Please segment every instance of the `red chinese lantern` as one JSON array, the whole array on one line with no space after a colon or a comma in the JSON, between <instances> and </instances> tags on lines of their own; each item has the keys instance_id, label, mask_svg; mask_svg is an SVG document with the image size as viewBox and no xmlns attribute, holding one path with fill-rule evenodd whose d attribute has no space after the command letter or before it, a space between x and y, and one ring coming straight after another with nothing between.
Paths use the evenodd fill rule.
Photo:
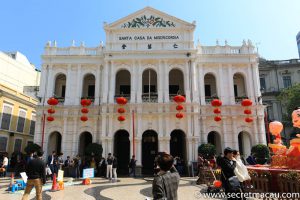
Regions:
<instances>
[{"instance_id":1,"label":"red chinese lantern","mask_svg":"<svg viewBox=\"0 0 300 200\"><path fill-rule=\"evenodd\" d=\"M47 121L51 121L49 122L54 121L54 117L52 116L48 116L47 119Z\"/></svg>"},{"instance_id":2,"label":"red chinese lantern","mask_svg":"<svg viewBox=\"0 0 300 200\"><path fill-rule=\"evenodd\" d=\"M218 107L222 106L222 101L218 99L214 99L211 101L211 105L214 107Z\"/></svg>"},{"instance_id":3,"label":"red chinese lantern","mask_svg":"<svg viewBox=\"0 0 300 200\"><path fill-rule=\"evenodd\" d=\"M250 109L245 109L244 111L244 115L245 114L249 115L253 113L252 112Z\"/></svg>"},{"instance_id":4,"label":"red chinese lantern","mask_svg":"<svg viewBox=\"0 0 300 200\"><path fill-rule=\"evenodd\" d=\"M243 99L241 103L242 106L251 106L252 105L252 101L249 99Z\"/></svg>"},{"instance_id":5,"label":"red chinese lantern","mask_svg":"<svg viewBox=\"0 0 300 200\"><path fill-rule=\"evenodd\" d=\"M176 108L177 111L183 110L184 108L184 106L182 105L177 105Z\"/></svg>"},{"instance_id":6,"label":"red chinese lantern","mask_svg":"<svg viewBox=\"0 0 300 200\"><path fill-rule=\"evenodd\" d=\"M49 115L50 114L54 114L55 112L55 110L51 108L49 109L48 110Z\"/></svg>"},{"instance_id":7,"label":"red chinese lantern","mask_svg":"<svg viewBox=\"0 0 300 200\"><path fill-rule=\"evenodd\" d=\"M86 116L81 116L80 120L81 118L81 121L85 121L84 122L88 120L88 117Z\"/></svg>"},{"instance_id":8,"label":"red chinese lantern","mask_svg":"<svg viewBox=\"0 0 300 200\"><path fill-rule=\"evenodd\" d=\"M176 103L182 103L186 101L184 100L186 100L184 96L180 95L176 95L173 99Z\"/></svg>"},{"instance_id":9,"label":"red chinese lantern","mask_svg":"<svg viewBox=\"0 0 300 200\"><path fill-rule=\"evenodd\" d=\"M88 99L82 99L81 102L82 107L83 106L87 106L88 102Z\"/></svg>"},{"instance_id":10,"label":"red chinese lantern","mask_svg":"<svg viewBox=\"0 0 300 200\"><path fill-rule=\"evenodd\" d=\"M223 119L219 116L214 117L214 120L217 121L217 122L222 120Z\"/></svg>"},{"instance_id":11,"label":"red chinese lantern","mask_svg":"<svg viewBox=\"0 0 300 200\"><path fill-rule=\"evenodd\" d=\"M125 105L127 103L127 99L123 97L118 97L117 99L116 97L116 101L118 104Z\"/></svg>"},{"instance_id":12,"label":"red chinese lantern","mask_svg":"<svg viewBox=\"0 0 300 200\"><path fill-rule=\"evenodd\" d=\"M214 187L219 188L222 186L222 182L219 180L215 180L213 183Z\"/></svg>"},{"instance_id":13,"label":"red chinese lantern","mask_svg":"<svg viewBox=\"0 0 300 200\"><path fill-rule=\"evenodd\" d=\"M118 120L121 121L125 121L126 117L125 119L125 116L122 116L122 115L118 117Z\"/></svg>"},{"instance_id":14,"label":"red chinese lantern","mask_svg":"<svg viewBox=\"0 0 300 200\"><path fill-rule=\"evenodd\" d=\"M176 118L180 119L183 118L183 114L181 113L177 113L176 116Z\"/></svg>"},{"instance_id":15,"label":"red chinese lantern","mask_svg":"<svg viewBox=\"0 0 300 200\"><path fill-rule=\"evenodd\" d=\"M87 113L89 112L88 108L83 108L82 107L81 112L86 114Z\"/></svg>"},{"instance_id":16,"label":"red chinese lantern","mask_svg":"<svg viewBox=\"0 0 300 200\"><path fill-rule=\"evenodd\" d=\"M216 108L212 111L216 114L220 114L221 113L221 109L220 108Z\"/></svg>"},{"instance_id":17,"label":"red chinese lantern","mask_svg":"<svg viewBox=\"0 0 300 200\"><path fill-rule=\"evenodd\" d=\"M47 102L49 105L53 105L53 106L58 104L58 100L52 97L50 98L49 98Z\"/></svg>"},{"instance_id":18,"label":"red chinese lantern","mask_svg":"<svg viewBox=\"0 0 300 200\"><path fill-rule=\"evenodd\" d=\"M125 113L126 110L123 108L118 108L117 112L118 110L118 113Z\"/></svg>"},{"instance_id":19,"label":"red chinese lantern","mask_svg":"<svg viewBox=\"0 0 300 200\"><path fill-rule=\"evenodd\" d=\"M88 98L86 102L86 106L87 106L91 105L92 101L89 99Z\"/></svg>"},{"instance_id":20,"label":"red chinese lantern","mask_svg":"<svg viewBox=\"0 0 300 200\"><path fill-rule=\"evenodd\" d=\"M253 119L251 117L247 117L246 119L245 117L245 122L249 123L253 122Z\"/></svg>"}]
</instances>

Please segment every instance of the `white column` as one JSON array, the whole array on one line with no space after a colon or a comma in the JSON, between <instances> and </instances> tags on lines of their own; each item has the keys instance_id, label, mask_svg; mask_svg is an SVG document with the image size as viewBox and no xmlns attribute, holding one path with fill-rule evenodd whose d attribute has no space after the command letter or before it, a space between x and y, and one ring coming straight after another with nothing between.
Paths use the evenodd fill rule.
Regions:
<instances>
[{"instance_id":1,"label":"white column","mask_svg":"<svg viewBox=\"0 0 300 200\"><path fill-rule=\"evenodd\" d=\"M105 61L105 65L103 66L102 81L103 79L102 86L102 101L100 102L104 103L107 103L108 101L108 83L109 79L108 74L109 62L107 61Z\"/></svg>"},{"instance_id":2,"label":"white column","mask_svg":"<svg viewBox=\"0 0 300 200\"><path fill-rule=\"evenodd\" d=\"M259 138L259 142L260 144L264 144L268 143L266 141L265 129L264 124L264 117L262 116L258 116L258 127L259 133L258 131Z\"/></svg>"},{"instance_id":3,"label":"white column","mask_svg":"<svg viewBox=\"0 0 300 200\"><path fill-rule=\"evenodd\" d=\"M235 105L234 87L233 77L232 70L232 66L231 64L228 68L228 80L229 78L228 82L229 88L228 86L229 92L229 97L230 101L228 103L232 105Z\"/></svg>"},{"instance_id":4,"label":"white column","mask_svg":"<svg viewBox=\"0 0 300 200\"><path fill-rule=\"evenodd\" d=\"M40 81L39 96L43 98L46 97L46 88L45 88L47 85L48 68L49 67L45 64L43 64L42 67ZM45 102L45 104L47 100L42 99L41 103Z\"/></svg>"},{"instance_id":5,"label":"white column","mask_svg":"<svg viewBox=\"0 0 300 200\"><path fill-rule=\"evenodd\" d=\"M206 143L207 143L207 139L206 126L206 117L203 117L202 115L201 120L201 126L202 124L201 133L201 144Z\"/></svg>"},{"instance_id":6,"label":"white column","mask_svg":"<svg viewBox=\"0 0 300 200\"><path fill-rule=\"evenodd\" d=\"M199 103L199 94L198 89L197 78L198 78L196 66L195 61L192 61L191 64L192 72L191 77L192 75L191 79L192 77L192 86L193 102L195 103Z\"/></svg>"},{"instance_id":7,"label":"white column","mask_svg":"<svg viewBox=\"0 0 300 200\"><path fill-rule=\"evenodd\" d=\"M258 132L257 121L257 117L253 117L253 121L254 135L253 137L250 136L251 139L254 139L254 141L251 141L251 145L253 146L257 144L259 144Z\"/></svg>"},{"instance_id":8,"label":"white column","mask_svg":"<svg viewBox=\"0 0 300 200\"><path fill-rule=\"evenodd\" d=\"M188 158L187 162L188 166L192 160L193 162L193 154L192 156L193 148L193 141L191 140L194 140L190 137L187 137L187 141L188 145L187 144L188 148L188 155L187 160Z\"/></svg>"},{"instance_id":9,"label":"white column","mask_svg":"<svg viewBox=\"0 0 300 200\"><path fill-rule=\"evenodd\" d=\"M137 88L138 86L137 95L137 103L142 103L142 89L143 85L142 78L143 74L141 73L143 73L140 59L138 62L138 81Z\"/></svg>"},{"instance_id":10,"label":"white column","mask_svg":"<svg viewBox=\"0 0 300 200\"><path fill-rule=\"evenodd\" d=\"M236 122L237 118L236 117L232 117L232 136L231 134L232 140L232 148L237 149L239 148L238 139L238 135L239 133L237 131ZM224 131L224 137L225 139L225 135L226 133L226 138L230 138L230 137L226 131L225 129ZM230 141L228 141L228 146L230 143ZM223 149L226 147L224 146L222 149Z\"/></svg>"},{"instance_id":11,"label":"white column","mask_svg":"<svg viewBox=\"0 0 300 200\"><path fill-rule=\"evenodd\" d=\"M110 76L109 74L110 80L109 99L109 103L112 103L110 104L114 103L115 87L115 80L116 82L115 78L116 74L115 73L115 67L113 61L111 61L110 72Z\"/></svg>"},{"instance_id":12,"label":"white column","mask_svg":"<svg viewBox=\"0 0 300 200\"><path fill-rule=\"evenodd\" d=\"M71 64L68 64L67 74L66 79L66 87L65 100L64 105L72 105L73 103L73 98L75 97L72 97L72 73Z\"/></svg>"},{"instance_id":13,"label":"white column","mask_svg":"<svg viewBox=\"0 0 300 200\"><path fill-rule=\"evenodd\" d=\"M113 139L112 138L108 138L107 141L107 149L108 151L106 152L111 153L113 154L114 153L113 150Z\"/></svg>"},{"instance_id":14,"label":"white column","mask_svg":"<svg viewBox=\"0 0 300 200\"><path fill-rule=\"evenodd\" d=\"M53 67L51 63L48 68L48 77L47 77L48 79L46 89L46 96L45 103L51 96L52 98L54 94L54 90L56 82L53 76Z\"/></svg>"},{"instance_id":15,"label":"white column","mask_svg":"<svg viewBox=\"0 0 300 200\"><path fill-rule=\"evenodd\" d=\"M68 123L67 118L65 115L63 118L63 125L64 123L63 128L62 138L61 145L61 151L62 153L66 153L66 149L67 143L66 145L67 135Z\"/></svg>"},{"instance_id":16,"label":"white column","mask_svg":"<svg viewBox=\"0 0 300 200\"><path fill-rule=\"evenodd\" d=\"M249 75L243 78L247 80L244 82L248 83L245 85L245 90L246 88L248 98L249 98L253 101L251 102L256 102L257 99L255 97L253 93L254 93L255 87L253 84L252 79L253 78L251 69L251 65L248 65L247 70L247 75Z\"/></svg>"},{"instance_id":17,"label":"white column","mask_svg":"<svg viewBox=\"0 0 300 200\"><path fill-rule=\"evenodd\" d=\"M95 79L96 77L95 86L95 98L94 105L99 105L100 103L100 90L101 76L101 72L100 74L101 70L100 71L101 66L99 65L97 65L96 75Z\"/></svg>"},{"instance_id":18,"label":"white column","mask_svg":"<svg viewBox=\"0 0 300 200\"><path fill-rule=\"evenodd\" d=\"M201 63L199 66L199 79L198 77L199 83L200 99L200 101L201 105L205 105L206 104L205 101L205 84L204 79L203 66Z\"/></svg>"},{"instance_id":19,"label":"white column","mask_svg":"<svg viewBox=\"0 0 300 200\"><path fill-rule=\"evenodd\" d=\"M130 101L131 103L135 103L136 102L135 98L136 100L136 89L137 91L136 86L137 86L136 82L137 82L136 80L137 76L136 69L135 60L132 61L131 72L131 90Z\"/></svg>"},{"instance_id":20,"label":"white column","mask_svg":"<svg viewBox=\"0 0 300 200\"><path fill-rule=\"evenodd\" d=\"M191 101L190 94L190 77L189 68L189 64L187 61L186 63L184 76L185 76L184 84L186 97L186 102L190 102Z\"/></svg>"},{"instance_id":21,"label":"white column","mask_svg":"<svg viewBox=\"0 0 300 200\"><path fill-rule=\"evenodd\" d=\"M73 137L72 142L73 146L72 147L72 156L73 156L77 155L78 151L78 149L79 143L78 145L79 138L78 138L79 136L77 132L78 128L78 121L76 117L73 118L74 122L73 132L72 139Z\"/></svg>"},{"instance_id":22,"label":"white column","mask_svg":"<svg viewBox=\"0 0 300 200\"><path fill-rule=\"evenodd\" d=\"M83 91L82 86L83 82L82 78L81 65L82 64L78 64L77 69L77 92L76 90L77 94L76 97L75 105L80 105L80 102L82 94L82 89Z\"/></svg>"},{"instance_id":23,"label":"white column","mask_svg":"<svg viewBox=\"0 0 300 200\"><path fill-rule=\"evenodd\" d=\"M163 99L164 95L163 97L164 93L164 87L163 89L164 82L163 82L166 77L165 78L164 72L164 68L161 60L159 60L158 75L157 73L158 77L158 103L162 103L164 98Z\"/></svg>"},{"instance_id":24,"label":"white column","mask_svg":"<svg viewBox=\"0 0 300 200\"><path fill-rule=\"evenodd\" d=\"M141 148L142 150L141 144L142 146L142 142L141 138L138 138L136 141L136 154L137 164L139 167L142 163L142 152Z\"/></svg>"},{"instance_id":25,"label":"white column","mask_svg":"<svg viewBox=\"0 0 300 200\"><path fill-rule=\"evenodd\" d=\"M252 70L252 79L254 83L253 85L254 89L254 98L256 99L261 96L260 88L259 73L258 68L258 64L254 64L256 65L251 66Z\"/></svg>"},{"instance_id":26,"label":"white column","mask_svg":"<svg viewBox=\"0 0 300 200\"><path fill-rule=\"evenodd\" d=\"M217 90L217 94L221 101L225 100L224 99L224 95L223 93L224 88L223 77L222 64L219 64L218 71L218 76L216 78Z\"/></svg>"},{"instance_id":27,"label":"white column","mask_svg":"<svg viewBox=\"0 0 300 200\"><path fill-rule=\"evenodd\" d=\"M164 102L167 103L170 101L169 98L169 75L168 64L166 60L164 60L163 63L164 72L161 76L164 80Z\"/></svg>"}]
</instances>

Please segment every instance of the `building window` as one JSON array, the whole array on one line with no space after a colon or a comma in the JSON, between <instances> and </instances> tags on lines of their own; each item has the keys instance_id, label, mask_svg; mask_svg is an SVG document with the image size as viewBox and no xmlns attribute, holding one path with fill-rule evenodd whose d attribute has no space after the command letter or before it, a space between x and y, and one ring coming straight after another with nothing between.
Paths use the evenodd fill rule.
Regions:
<instances>
[{"instance_id":1,"label":"building window","mask_svg":"<svg viewBox=\"0 0 300 200\"><path fill-rule=\"evenodd\" d=\"M66 86L64 85L62 85L61 97L64 98L65 98L65 96Z\"/></svg>"},{"instance_id":2,"label":"building window","mask_svg":"<svg viewBox=\"0 0 300 200\"><path fill-rule=\"evenodd\" d=\"M291 76L283 76L283 82L284 88L288 88L292 86L291 81Z\"/></svg>"},{"instance_id":3,"label":"building window","mask_svg":"<svg viewBox=\"0 0 300 200\"><path fill-rule=\"evenodd\" d=\"M17 126L17 132L23 133L24 129L25 122L26 116L26 111L21 109L20 108L19 114Z\"/></svg>"},{"instance_id":4,"label":"building window","mask_svg":"<svg viewBox=\"0 0 300 200\"><path fill-rule=\"evenodd\" d=\"M15 139L14 150L14 152L21 152L22 143L22 139Z\"/></svg>"},{"instance_id":5,"label":"building window","mask_svg":"<svg viewBox=\"0 0 300 200\"><path fill-rule=\"evenodd\" d=\"M7 137L1 137L0 135L0 152L6 152L7 145L7 141L8 141Z\"/></svg>"},{"instance_id":6,"label":"building window","mask_svg":"<svg viewBox=\"0 0 300 200\"><path fill-rule=\"evenodd\" d=\"M32 114L32 116L30 126L30 133L29 131L30 135L34 135L35 129L36 118L36 114Z\"/></svg>"},{"instance_id":7,"label":"building window","mask_svg":"<svg viewBox=\"0 0 300 200\"><path fill-rule=\"evenodd\" d=\"M131 90L130 85L120 85L120 92L121 96L123 93L123 95L130 94L130 88Z\"/></svg>"},{"instance_id":8,"label":"building window","mask_svg":"<svg viewBox=\"0 0 300 200\"><path fill-rule=\"evenodd\" d=\"M234 96L237 97L238 97L238 90L237 85L234 85Z\"/></svg>"},{"instance_id":9,"label":"building window","mask_svg":"<svg viewBox=\"0 0 300 200\"><path fill-rule=\"evenodd\" d=\"M205 85L205 96L207 97L211 97L211 86L209 85Z\"/></svg>"},{"instance_id":10,"label":"building window","mask_svg":"<svg viewBox=\"0 0 300 200\"><path fill-rule=\"evenodd\" d=\"M95 85L88 85L88 97L94 97L95 95Z\"/></svg>"},{"instance_id":11,"label":"building window","mask_svg":"<svg viewBox=\"0 0 300 200\"><path fill-rule=\"evenodd\" d=\"M179 90L179 85L169 85L169 94L177 94Z\"/></svg>"},{"instance_id":12,"label":"building window","mask_svg":"<svg viewBox=\"0 0 300 200\"><path fill-rule=\"evenodd\" d=\"M156 91L156 85L150 85L150 93L155 93ZM149 93L149 85L144 85L143 91L145 91L142 93Z\"/></svg>"},{"instance_id":13,"label":"building window","mask_svg":"<svg viewBox=\"0 0 300 200\"><path fill-rule=\"evenodd\" d=\"M6 105L4 105L3 110L1 125L1 129L8 130L10 129L11 116L12 110L12 106Z\"/></svg>"},{"instance_id":14,"label":"building window","mask_svg":"<svg viewBox=\"0 0 300 200\"><path fill-rule=\"evenodd\" d=\"M267 90L266 89L266 85L265 78L264 77L260 77L260 89L263 91Z\"/></svg>"}]
</instances>

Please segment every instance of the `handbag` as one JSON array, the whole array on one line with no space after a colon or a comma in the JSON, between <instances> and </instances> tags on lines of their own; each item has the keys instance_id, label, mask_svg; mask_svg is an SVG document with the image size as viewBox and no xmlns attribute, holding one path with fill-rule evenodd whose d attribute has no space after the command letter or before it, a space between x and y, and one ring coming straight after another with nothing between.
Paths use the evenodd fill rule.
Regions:
<instances>
[{"instance_id":1,"label":"handbag","mask_svg":"<svg viewBox=\"0 0 300 200\"><path fill-rule=\"evenodd\" d=\"M46 175L51 175L52 173L52 171L51 171L50 167L46 167Z\"/></svg>"},{"instance_id":2,"label":"handbag","mask_svg":"<svg viewBox=\"0 0 300 200\"><path fill-rule=\"evenodd\" d=\"M240 183L237 177L238 176L233 176L227 179L223 172L222 170L222 172L223 176L229 187L229 190L233 192L240 191L241 187Z\"/></svg>"}]
</instances>

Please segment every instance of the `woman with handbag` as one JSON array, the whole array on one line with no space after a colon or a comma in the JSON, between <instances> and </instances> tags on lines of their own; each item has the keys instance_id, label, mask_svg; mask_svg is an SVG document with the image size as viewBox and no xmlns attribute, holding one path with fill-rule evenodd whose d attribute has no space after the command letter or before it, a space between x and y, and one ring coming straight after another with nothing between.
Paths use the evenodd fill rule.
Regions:
<instances>
[{"instance_id":1,"label":"woman with handbag","mask_svg":"<svg viewBox=\"0 0 300 200\"><path fill-rule=\"evenodd\" d=\"M225 190L226 196L227 194L228 199L243 199L241 195L241 188L240 183L238 179L235 175L234 171L236 167L236 161L234 161L233 156L233 154L234 150L228 147L224 149L224 156L220 161L220 166L222 171L222 175L221 178L222 184Z\"/></svg>"}]
</instances>

